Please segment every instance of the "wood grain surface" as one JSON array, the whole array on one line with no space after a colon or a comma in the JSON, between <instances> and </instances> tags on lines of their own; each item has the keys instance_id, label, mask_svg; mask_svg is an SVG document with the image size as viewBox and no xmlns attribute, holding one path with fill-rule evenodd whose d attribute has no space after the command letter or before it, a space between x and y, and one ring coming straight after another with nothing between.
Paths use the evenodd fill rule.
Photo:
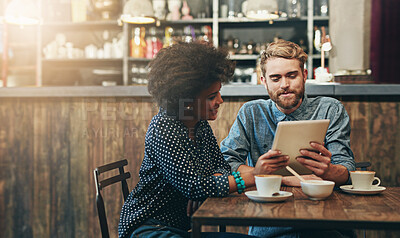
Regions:
<instances>
[{"instance_id":1,"label":"wood grain surface","mask_svg":"<svg viewBox=\"0 0 400 238\"><path fill-rule=\"evenodd\" d=\"M266 203L255 202L251 200L244 195L235 193L223 198L208 198L193 216L192 220L195 225L193 229L194 237L198 237L196 230L198 225L242 225L275 226L287 226L300 228L317 229L335 229L339 228L346 229L351 229L355 228L366 229L400 230L400 210L398 204L400 204L400 187L390 187L385 191L377 195L354 195L345 193L339 190L333 192L331 196L322 201L317 201L309 200L307 196L301 191L301 188L283 187L284 190L293 192L293 195L284 202Z\"/></svg>"},{"instance_id":2,"label":"wood grain surface","mask_svg":"<svg viewBox=\"0 0 400 238\"><path fill-rule=\"evenodd\" d=\"M95 190L93 178L93 169L104 163L126 158L129 163L127 168L132 175L128 185L131 190L138 181L138 174L143 157L145 133L152 117L157 113L158 109L150 98L125 98L106 97L102 98L0 98L0 238L21 237L100 237L100 232L95 204ZM400 97L377 98L371 97L350 97L340 98L349 113L352 129L351 146L355 154L356 161L372 161L372 168L381 179L383 186L400 186L400 167L398 162L400 157ZM241 105L252 98L233 98L224 98L225 102L222 106L217 120L210 123L219 142L227 135ZM122 197L119 186L111 186L106 190L104 195L111 233L111 237L117 237L117 227L122 201ZM247 232L247 227L228 227L227 231ZM382 237L382 233L368 230L368 237ZM319 211L316 207L310 214Z\"/></svg>"}]
</instances>

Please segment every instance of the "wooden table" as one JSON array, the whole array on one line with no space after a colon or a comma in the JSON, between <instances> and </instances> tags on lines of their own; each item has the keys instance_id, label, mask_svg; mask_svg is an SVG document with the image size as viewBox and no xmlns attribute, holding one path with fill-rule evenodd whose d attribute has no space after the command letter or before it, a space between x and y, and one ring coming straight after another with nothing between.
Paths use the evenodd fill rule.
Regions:
<instances>
[{"instance_id":1,"label":"wooden table","mask_svg":"<svg viewBox=\"0 0 400 238\"><path fill-rule=\"evenodd\" d=\"M282 190L293 192L293 196L284 202L270 203L263 203L255 202L249 199L243 194L232 194L224 198L208 198L194 214L192 218L193 228L192 238L200 237L201 225L218 225L223 226L227 225L240 226L282 226L291 227L331 229L335 228L354 229L383 229L400 230L400 187L392 187L377 195L354 195L335 190L332 195L323 201L313 201L308 199L306 195L302 193L301 188L283 187Z\"/></svg>"}]
</instances>

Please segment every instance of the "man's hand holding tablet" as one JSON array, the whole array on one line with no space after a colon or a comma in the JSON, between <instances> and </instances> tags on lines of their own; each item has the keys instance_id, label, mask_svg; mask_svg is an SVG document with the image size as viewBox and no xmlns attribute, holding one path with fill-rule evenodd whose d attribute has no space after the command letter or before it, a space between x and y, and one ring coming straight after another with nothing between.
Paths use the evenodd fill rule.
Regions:
<instances>
[{"instance_id":1,"label":"man's hand holding tablet","mask_svg":"<svg viewBox=\"0 0 400 238\"><path fill-rule=\"evenodd\" d=\"M304 175L313 173L318 176L322 176L329 165L331 154L323 145L329 122L328 118L321 120L288 121L279 122L277 128L271 151L280 151L282 155L289 155L289 164L297 173ZM286 175L292 175L284 168L279 169L273 173L277 174Z\"/></svg>"}]
</instances>

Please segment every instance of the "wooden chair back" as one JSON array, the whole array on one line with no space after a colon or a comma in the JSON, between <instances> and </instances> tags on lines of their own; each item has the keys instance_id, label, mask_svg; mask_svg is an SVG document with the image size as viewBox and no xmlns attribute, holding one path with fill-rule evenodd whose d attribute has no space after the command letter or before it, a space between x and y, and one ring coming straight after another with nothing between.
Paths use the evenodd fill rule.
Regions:
<instances>
[{"instance_id":1,"label":"wooden chair back","mask_svg":"<svg viewBox=\"0 0 400 238\"><path fill-rule=\"evenodd\" d=\"M116 183L121 182L122 193L123 195L124 201L128 198L129 192L128 186L126 180L131 177L130 173L124 171L124 168L128 163L126 159L114 162L100 166L94 169L94 177L96 188L96 203L98 214L100 226L101 230L102 238L109 238L109 232L106 214L104 202L103 198L101 193L104 188L108 186ZM116 170L114 169L119 169L119 174L111 177L101 179L100 176L102 174L109 171Z\"/></svg>"}]
</instances>

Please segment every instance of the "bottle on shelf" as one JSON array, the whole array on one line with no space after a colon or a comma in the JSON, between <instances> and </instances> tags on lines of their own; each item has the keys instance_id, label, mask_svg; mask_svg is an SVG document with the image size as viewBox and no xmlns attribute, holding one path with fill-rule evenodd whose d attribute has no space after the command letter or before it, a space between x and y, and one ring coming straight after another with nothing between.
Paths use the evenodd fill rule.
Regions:
<instances>
[{"instance_id":1,"label":"bottle on shelf","mask_svg":"<svg viewBox=\"0 0 400 238\"><path fill-rule=\"evenodd\" d=\"M211 26L207 25L205 25L201 27L201 37L200 35L199 40L202 40L208 42L212 42L212 30Z\"/></svg>"},{"instance_id":2,"label":"bottle on shelf","mask_svg":"<svg viewBox=\"0 0 400 238\"><path fill-rule=\"evenodd\" d=\"M182 37L182 41L187 43L192 42L194 41L195 37L194 29L190 24L189 26L185 26L183 31L184 33L184 35Z\"/></svg>"},{"instance_id":3,"label":"bottle on shelf","mask_svg":"<svg viewBox=\"0 0 400 238\"><path fill-rule=\"evenodd\" d=\"M146 45L145 38L145 28L143 27L135 27L133 30L133 36L130 42L131 49L130 56L134 58L144 58L145 56Z\"/></svg>"},{"instance_id":4,"label":"bottle on shelf","mask_svg":"<svg viewBox=\"0 0 400 238\"><path fill-rule=\"evenodd\" d=\"M301 16L302 11L301 10L302 6L300 0L287 0L287 14L289 18L300 18Z\"/></svg>"}]
</instances>

